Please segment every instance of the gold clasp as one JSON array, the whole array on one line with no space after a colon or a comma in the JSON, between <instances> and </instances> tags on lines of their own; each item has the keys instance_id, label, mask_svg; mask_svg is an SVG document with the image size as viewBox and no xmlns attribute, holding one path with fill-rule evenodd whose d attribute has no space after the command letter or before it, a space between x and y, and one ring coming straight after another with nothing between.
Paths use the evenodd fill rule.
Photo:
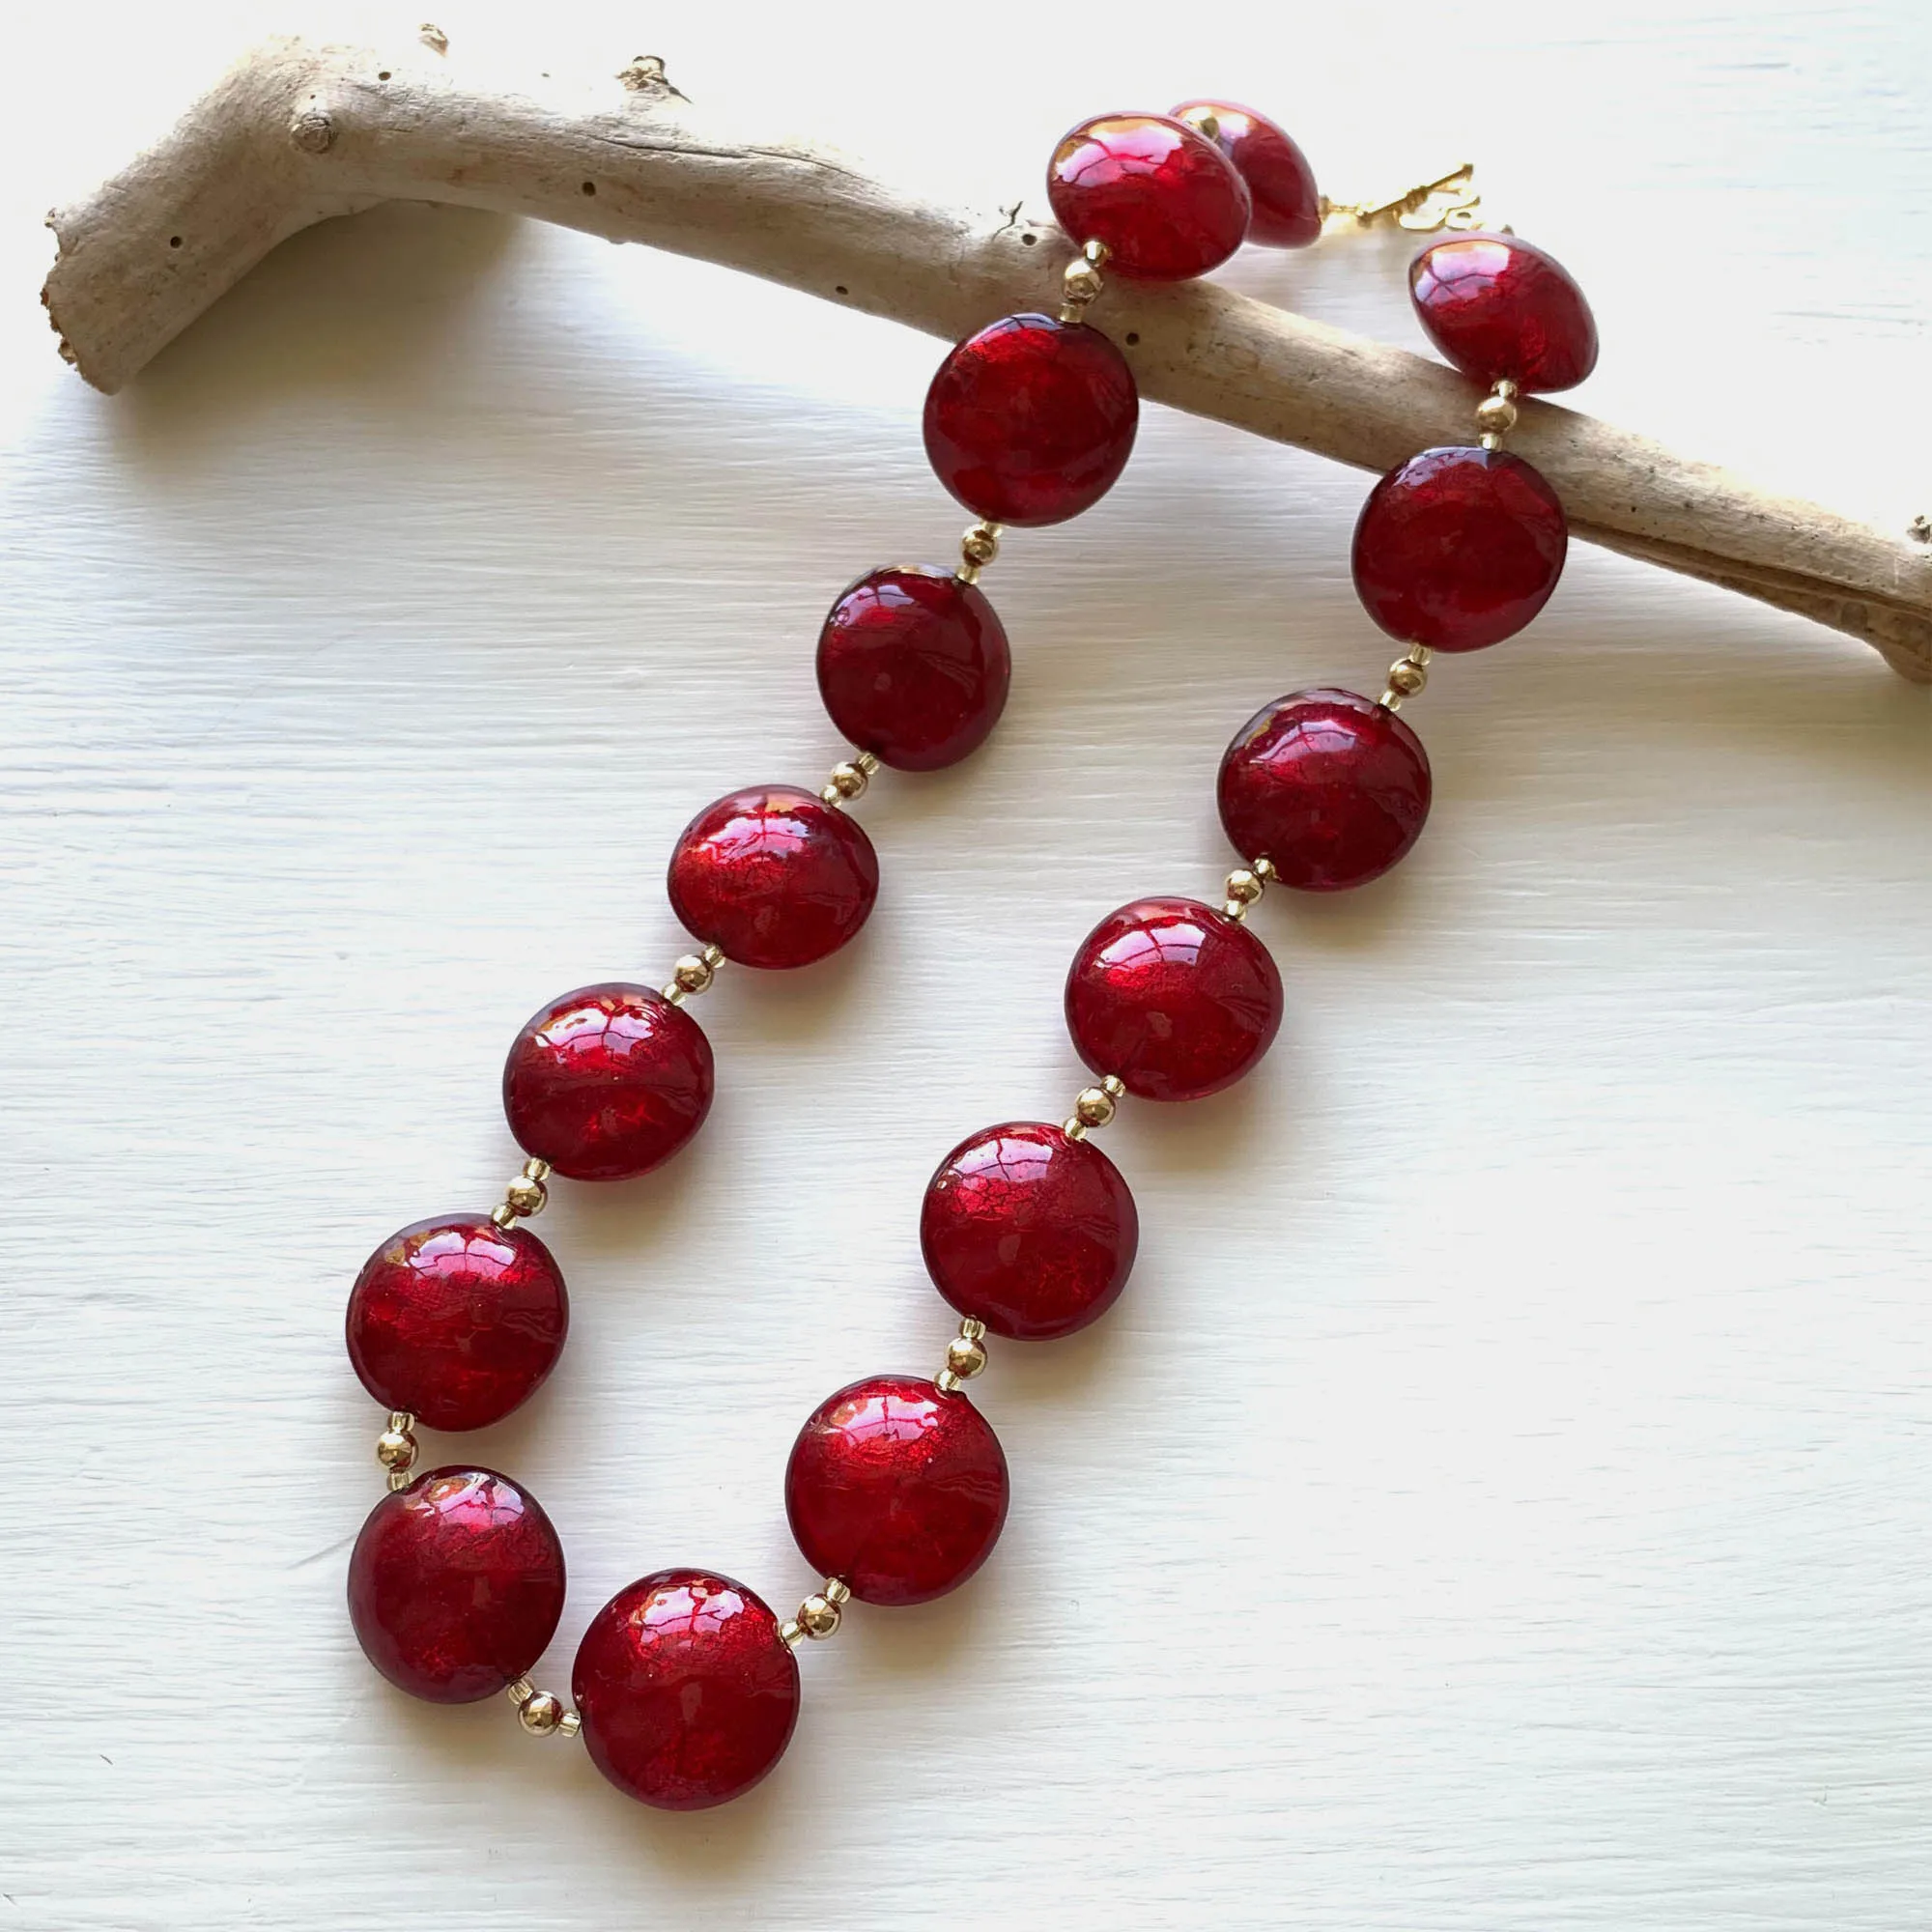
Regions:
<instances>
[{"instance_id":1,"label":"gold clasp","mask_svg":"<svg viewBox=\"0 0 1932 1932\"><path fill-rule=\"evenodd\" d=\"M1325 195L1321 204L1324 226L1332 222L1359 229L1393 226L1416 233L1472 229L1480 225L1481 195L1475 187L1473 164L1463 164L1448 174L1383 200L1353 203L1331 202Z\"/></svg>"}]
</instances>

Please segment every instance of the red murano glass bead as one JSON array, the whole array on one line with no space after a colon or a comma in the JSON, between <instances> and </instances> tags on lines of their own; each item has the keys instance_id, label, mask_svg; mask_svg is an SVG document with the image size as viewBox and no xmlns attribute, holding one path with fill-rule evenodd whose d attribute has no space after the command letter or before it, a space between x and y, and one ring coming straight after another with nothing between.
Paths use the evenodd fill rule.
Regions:
<instances>
[{"instance_id":1,"label":"red murano glass bead","mask_svg":"<svg viewBox=\"0 0 1932 1932\"><path fill-rule=\"evenodd\" d=\"M1351 563L1355 586L1366 611L1382 630L1405 642L1454 653L1488 647L1519 632L1539 613L1557 585L1567 554L1567 523L1560 500L1541 473L1519 456L1469 445L1426 449L1378 480L1366 499L1353 537Z\"/></svg>"},{"instance_id":2,"label":"red murano glass bead","mask_svg":"<svg viewBox=\"0 0 1932 1932\"><path fill-rule=\"evenodd\" d=\"M1226 155L1192 127L1160 115L1125 113L1094 117L1071 129L1056 147L1048 166L1048 197L1055 218L1076 245L1096 240L1107 246L1107 270L1137 279L1165 282L1204 275L1235 254L1249 227L1249 188Z\"/></svg>"},{"instance_id":3,"label":"red murano glass bead","mask_svg":"<svg viewBox=\"0 0 1932 1932\"><path fill-rule=\"evenodd\" d=\"M376 1504L357 1538L349 1567L348 1600L354 1629L369 1660L393 1685L420 1698L439 1703L468 1703L497 1694L533 1666L554 1635L565 1599L563 1551L551 1521L532 1496L508 1478L487 1469L451 1466L428 1472Z\"/></svg>"},{"instance_id":4,"label":"red murano glass bead","mask_svg":"<svg viewBox=\"0 0 1932 1932\"><path fill-rule=\"evenodd\" d=\"M1410 849L1421 833L1431 803L1432 775L1421 740L1393 711L1356 693L1320 688L1284 696L1258 712L1232 741L1220 766L1216 801L1229 838L1244 860L1270 859L1282 883L1305 891L1336 891L1360 885L1384 873Z\"/></svg>"},{"instance_id":5,"label":"red murano glass bead","mask_svg":"<svg viewBox=\"0 0 1932 1932\"><path fill-rule=\"evenodd\" d=\"M791 1452L785 1479L785 1506L794 1536L808 1562L823 1576L841 1577L860 1601L888 1605L915 1605L944 1595L966 1581L984 1563L1003 1526L1009 1499L1007 1462L992 1429L962 1393L942 1394L930 1380L887 1375L851 1384L826 1401L806 1423Z\"/></svg>"},{"instance_id":6,"label":"red murano glass bead","mask_svg":"<svg viewBox=\"0 0 1932 1932\"><path fill-rule=\"evenodd\" d=\"M1230 160L1248 187L1253 207L1245 239L1254 244L1296 249L1318 241L1322 230L1321 198L1309 163L1299 147L1279 125L1255 110L1233 103L1201 99L1184 102L1172 109L1172 117L1197 128ZM1202 117L1212 117L1217 129L1210 138L1201 125Z\"/></svg>"},{"instance_id":7,"label":"red murano glass bead","mask_svg":"<svg viewBox=\"0 0 1932 1932\"><path fill-rule=\"evenodd\" d=\"M1268 951L1247 926L1202 903L1182 896L1133 901L1101 921L1079 949L1068 975L1065 998L1065 1018L1077 1053L1095 1074L1116 1074L1136 1096L1164 1101L1189 1100L1212 1094L1243 1077L1264 1054L1278 1031L1283 1011L1282 982Z\"/></svg>"},{"instance_id":8,"label":"red murano glass bead","mask_svg":"<svg viewBox=\"0 0 1932 1932\"><path fill-rule=\"evenodd\" d=\"M1060 524L1093 506L1116 482L1131 454L1138 421L1138 395L1132 373L1118 348L1098 329L1032 313L1005 317L955 347L941 364L924 401L923 437L930 463L943 485L974 514L988 521L1021 527Z\"/></svg>"},{"instance_id":9,"label":"red murano glass bead","mask_svg":"<svg viewBox=\"0 0 1932 1932\"><path fill-rule=\"evenodd\" d=\"M668 868L668 889L674 915L696 939L719 946L728 959L753 968L786 969L811 964L842 947L860 930L875 902L879 879L877 854L864 829L848 813L795 786L772 785L745 789L718 800L690 822L677 841Z\"/></svg>"},{"instance_id":10,"label":"red murano glass bead","mask_svg":"<svg viewBox=\"0 0 1932 1932\"><path fill-rule=\"evenodd\" d=\"M1007 702L1011 666L1008 638L984 593L944 566L897 566L869 572L843 591L825 619L816 653L817 683L829 717L852 743L896 770L929 771L954 764L979 747L990 733Z\"/></svg>"},{"instance_id":11,"label":"red murano glass bead","mask_svg":"<svg viewBox=\"0 0 1932 1932\"><path fill-rule=\"evenodd\" d=\"M1410 267L1410 292L1416 312L1432 342L1453 366L1487 385L1507 378L1527 392L1563 390L1584 382L1596 364L1599 345L1594 317L1577 282L1553 257L1514 236L1482 232L1451 236L1424 247Z\"/></svg>"},{"instance_id":12,"label":"red murano glass bead","mask_svg":"<svg viewBox=\"0 0 1932 1932\"><path fill-rule=\"evenodd\" d=\"M540 1009L521 1030L506 1059L502 1085L506 1118L518 1144L566 1178L590 1180L622 1179L645 1173L678 1152L701 1124L712 1102L715 1076L711 1044L691 1015L643 985L610 982L582 988Z\"/></svg>"},{"instance_id":13,"label":"red murano glass bead","mask_svg":"<svg viewBox=\"0 0 1932 1932\"><path fill-rule=\"evenodd\" d=\"M350 1359L365 1388L385 1408L410 1411L434 1430L462 1431L484 1427L515 1410L547 1378L562 1350L568 1326L568 1299L562 1275L548 1248L525 1228L499 1229L487 1214L469 1213L428 1219L401 1230L368 1259L351 1292L346 1326Z\"/></svg>"},{"instance_id":14,"label":"red murano glass bead","mask_svg":"<svg viewBox=\"0 0 1932 1932\"><path fill-rule=\"evenodd\" d=\"M696 1810L723 1804L758 1784L783 1753L795 1726L801 1694L797 1659L779 1635L779 1619L755 1594L727 1577L694 1569L669 1569L644 1577L620 1591L594 1617L581 1641L573 1670L573 1695L591 1760L615 1787L650 1805L672 1810Z\"/></svg>"},{"instance_id":15,"label":"red murano glass bead","mask_svg":"<svg viewBox=\"0 0 1932 1932\"><path fill-rule=\"evenodd\" d=\"M980 1320L992 1333L1012 1340L1049 1339L1072 1333L1101 1316L1117 1300L1130 1273L1138 1241L1137 1211L1129 1189L1115 1164L1090 1140L1072 1141L1060 1126L1037 1122L1012 1122L974 1135L950 1151L927 1185L921 1215L921 1243L928 1272L943 1297L962 1315Z\"/></svg>"}]
</instances>

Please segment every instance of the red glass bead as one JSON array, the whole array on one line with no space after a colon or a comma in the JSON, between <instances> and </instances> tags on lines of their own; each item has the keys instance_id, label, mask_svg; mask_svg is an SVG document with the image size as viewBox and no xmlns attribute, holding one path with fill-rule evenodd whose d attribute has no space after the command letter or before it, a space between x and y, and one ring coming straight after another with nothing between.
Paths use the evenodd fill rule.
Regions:
<instances>
[{"instance_id":1,"label":"red glass bead","mask_svg":"<svg viewBox=\"0 0 1932 1932\"><path fill-rule=\"evenodd\" d=\"M1124 276L1151 281L1181 280L1205 274L1236 253L1249 226L1249 188L1228 157L1195 128L1162 115L1122 113L1094 117L1072 128L1057 145L1048 167L1048 197L1055 218L1076 245L1098 240L1108 250L1107 268Z\"/></svg>"},{"instance_id":2,"label":"red glass bead","mask_svg":"<svg viewBox=\"0 0 1932 1932\"><path fill-rule=\"evenodd\" d=\"M641 1577L618 1593L594 1616L580 1644L573 1671L573 1694L591 1761L617 1788L648 1804L671 1810L696 1810L723 1804L757 1785L783 1753L794 1729L801 1696L797 1660L779 1635L779 1620L758 1596L727 1577L693 1569L668 1569Z\"/></svg>"},{"instance_id":3,"label":"red glass bead","mask_svg":"<svg viewBox=\"0 0 1932 1932\"><path fill-rule=\"evenodd\" d=\"M1555 588L1567 554L1567 520L1554 491L1535 468L1510 452L1448 445L1423 451L1378 480L1366 500L1354 531L1351 559L1355 587L1369 616L1391 637L1450 653L1490 646L1519 632L1538 614Z\"/></svg>"},{"instance_id":4,"label":"red glass bead","mask_svg":"<svg viewBox=\"0 0 1932 1932\"><path fill-rule=\"evenodd\" d=\"M569 1319L564 1280L549 1249L527 1229L500 1229L485 1214L457 1214L418 1222L399 1232L369 1258L351 1292L347 1319L347 1343L353 1365L367 1391L385 1408L410 1411L432 1429L461 1431L485 1427L516 1409L548 1378L563 1348Z\"/></svg>"},{"instance_id":5,"label":"red glass bead","mask_svg":"<svg viewBox=\"0 0 1932 1932\"><path fill-rule=\"evenodd\" d=\"M564 1557L554 1528L534 1498L508 1478L487 1469L452 1466L433 1470L380 1500L363 1524L349 1564L348 1600L355 1632L371 1662L390 1683L414 1695L438 1703L469 1703L498 1693L533 1666L555 1632L565 1598Z\"/></svg>"},{"instance_id":6,"label":"red glass bead","mask_svg":"<svg viewBox=\"0 0 1932 1932\"><path fill-rule=\"evenodd\" d=\"M818 643L816 666L820 692L831 721L854 745L898 770L930 771L953 764L978 748L991 732L1007 702L1011 668L1008 637L983 592L942 566L898 566L872 571L843 591L825 619Z\"/></svg>"},{"instance_id":7,"label":"red glass bead","mask_svg":"<svg viewBox=\"0 0 1932 1932\"><path fill-rule=\"evenodd\" d=\"M823 1576L842 1577L859 1600L886 1605L913 1605L944 1595L966 1581L985 1561L1003 1526L1009 1498L1006 1459L989 1425L962 1393L942 1394L930 1380L888 1375L854 1383L827 1400L808 1421L793 1447L785 1477L785 1503L793 1534L808 1562Z\"/></svg>"},{"instance_id":8,"label":"red glass bead","mask_svg":"<svg viewBox=\"0 0 1932 1932\"><path fill-rule=\"evenodd\" d=\"M1090 1140L1073 1141L1058 1125L1014 1122L970 1137L951 1151L927 1184L921 1216L921 1243L927 1268L939 1292L960 1314L982 1321L993 1334L1011 1339L1047 1339L1069 1334L1094 1321L1115 1302L1127 1281L1137 1249L1138 1218L1131 1193L1115 1164Z\"/></svg>"},{"instance_id":9,"label":"red glass bead","mask_svg":"<svg viewBox=\"0 0 1932 1932\"><path fill-rule=\"evenodd\" d=\"M1336 891L1363 884L1388 870L1417 841L1433 795L1431 770L1422 743L1409 726L1386 707L1351 691L1321 689L1289 695L1261 709L1234 738L1220 765L1216 797L1227 836L1245 860L1270 859L1282 883L1306 891Z\"/></svg>"},{"instance_id":10,"label":"red glass bead","mask_svg":"<svg viewBox=\"0 0 1932 1932\"><path fill-rule=\"evenodd\" d=\"M928 457L942 484L975 515L994 523L1021 526L1056 525L1093 506L1117 481L1132 450L1138 419L1138 395L1132 373L1121 352L1098 330L1036 313L1005 317L955 347L941 364L924 401L923 433Z\"/></svg>"},{"instance_id":11,"label":"red glass bead","mask_svg":"<svg viewBox=\"0 0 1932 1932\"><path fill-rule=\"evenodd\" d=\"M844 946L867 921L876 898L879 876L876 851L858 821L810 793L788 785L770 785L734 792L707 807L683 830L670 861L667 885L674 914L696 939L717 945L730 960L751 967L785 970L812 963Z\"/></svg>"},{"instance_id":12,"label":"red glass bead","mask_svg":"<svg viewBox=\"0 0 1932 1932\"><path fill-rule=\"evenodd\" d=\"M714 1091L714 1063L709 1041L691 1015L647 987L614 982L582 988L542 1009L522 1028L506 1059L502 1095L510 1129L521 1146L570 1179L604 1180L632 1178L662 1164L685 1145L708 1114Z\"/></svg>"},{"instance_id":13,"label":"red glass bead","mask_svg":"<svg viewBox=\"0 0 1932 1932\"><path fill-rule=\"evenodd\" d=\"M1431 340L1452 365L1488 386L1500 379L1514 380L1523 391L1556 391L1575 386L1588 378L1598 358L1598 336L1593 315L1577 284L1553 257L1512 235L1473 233L1449 237L1424 247L1410 267L1410 291L1416 312Z\"/></svg>"},{"instance_id":14,"label":"red glass bead","mask_svg":"<svg viewBox=\"0 0 1932 1932\"><path fill-rule=\"evenodd\" d=\"M1076 1052L1096 1074L1116 1074L1135 1095L1160 1101L1197 1099L1220 1091L1247 1073L1270 1046L1282 1019L1283 998L1280 978L1267 949L1247 926L1198 901L1173 896L1133 901L1096 925L1077 952L1066 981L1064 1009Z\"/></svg>"},{"instance_id":15,"label":"red glass bead","mask_svg":"<svg viewBox=\"0 0 1932 1932\"><path fill-rule=\"evenodd\" d=\"M1252 212L1245 239L1255 244L1296 249L1318 241L1322 229L1321 198L1309 163L1295 142L1273 121L1252 109L1233 103L1197 99L1174 107L1171 117L1202 131L1233 164L1250 190ZM1208 138L1200 118L1212 116L1217 131Z\"/></svg>"}]
</instances>

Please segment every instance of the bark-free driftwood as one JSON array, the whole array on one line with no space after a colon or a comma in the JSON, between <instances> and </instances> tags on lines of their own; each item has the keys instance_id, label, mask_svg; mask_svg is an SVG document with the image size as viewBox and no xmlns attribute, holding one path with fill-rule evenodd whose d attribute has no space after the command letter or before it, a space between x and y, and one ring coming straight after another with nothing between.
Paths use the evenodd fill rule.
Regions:
<instances>
[{"instance_id":1,"label":"bark-free driftwood","mask_svg":"<svg viewBox=\"0 0 1932 1932\"><path fill-rule=\"evenodd\" d=\"M317 221L394 199L456 203L544 219L719 263L954 340L1009 309L1053 305L1069 245L1052 225L1014 214L983 219L914 201L828 150L715 128L643 61L608 82L608 92L505 92L469 80L440 58L441 37L425 28L424 45L393 57L282 41L249 53L162 140L89 199L49 216L61 246L43 295L67 357L98 388L115 391L280 241ZM1804 502L1769 496L1735 476L1569 410L1529 402L1510 441L1556 486L1577 536L1792 610L1869 642L1908 678L1932 683L1932 550ZM1126 349L1145 396L1369 469L1383 470L1428 443L1471 440L1471 386L1445 368L1208 284L1137 289L1115 278L1094 316Z\"/></svg>"}]
</instances>

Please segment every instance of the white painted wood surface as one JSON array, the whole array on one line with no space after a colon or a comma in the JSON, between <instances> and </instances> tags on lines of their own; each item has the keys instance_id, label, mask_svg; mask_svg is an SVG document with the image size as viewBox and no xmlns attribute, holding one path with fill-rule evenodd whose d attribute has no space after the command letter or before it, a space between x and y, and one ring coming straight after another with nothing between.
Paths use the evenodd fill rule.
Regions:
<instances>
[{"instance_id":1,"label":"white painted wood surface","mask_svg":"<svg viewBox=\"0 0 1932 1932\"><path fill-rule=\"evenodd\" d=\"M491 1199L514 1162L494 1092L508 1033L544 995L679 950L658 877L684 817L729 784L815 775L838 754L809 670L817 617L847 577L889 557L946 554L964 520L925 472L916 428L931 346L883 325L649 254L444 213L398 210L301 238L112 403L55 364L35 309L44 205L85 185L250 32L318 23L227 4L64 11L9 27L0 298L0 1083L10 1125L0 1612L11 1694L0 1766L0 1928L363 1928L1246 1925L1366 1932L1905 1932L1932 1921L1932 705L1856 644L1588 551L1531 635L1443 673L1413 714L1436 760L1436 814L1402 875L1347 902L1264 907L1293 997L1281 1046L1245 1090L1187 1112L1133 1109L1110 1134L1147 1229L1136 1283L1101 1330L1053 1350L1001 1349L981 1388L1017 1477L1008 1537L976 1585L926 1611L864 1613L806 1658L807 1714L779 1774L733 1810L671 1820L617 1798L572 1747L523 1739L505 1707L417 1709L367 1670L340 1607L346 1548L378 1489L371 1408L341 1358L341 1300L365 1251L401 1221ZM1059 1111L1079 1076L1057 1019L1064 959L1091 920L1136 892L1209 889L1226 865L1209 789L1221 745L1256 704L1301 682L1373 683L1390 655L1347 584L1356 476L1158 412L1122 485L1079 524L1015 540L989 581L1020 663L995 744L952 776L883 784L860 807L887 866L879 914L847 956L789 982L729 975L703 1007L723 1073L714 1121L673 1171L631 1189L569 1189L540 1227L570 1273L576 1329L551 1386L473 1449L529 1481L566 1533L572 1592L546 1682L606 1594L662 1562L715 1562L783 1604L810 1582L783 1529L778 1477L798 1420L843 1378L934 1361L948 1325L918 1266L917 1192L953 1139L1000 1117ZM1496 213L1558 250L1596 298L1606 346L1592 409L1870 516L1929 510L1932 31L1916 6L1368 7L1315 20L1267 7L1044 9L977 9L451 10L466 48L597 71L658 50L687 93L791 100L797 124L986 202L1034 191L1048 141L1083 112L1223 89L1283 113L1340 192L1475 157ZM1242 287L1410 342L1394 245L1239 263Z\"/></svg>"}]
</instances>

